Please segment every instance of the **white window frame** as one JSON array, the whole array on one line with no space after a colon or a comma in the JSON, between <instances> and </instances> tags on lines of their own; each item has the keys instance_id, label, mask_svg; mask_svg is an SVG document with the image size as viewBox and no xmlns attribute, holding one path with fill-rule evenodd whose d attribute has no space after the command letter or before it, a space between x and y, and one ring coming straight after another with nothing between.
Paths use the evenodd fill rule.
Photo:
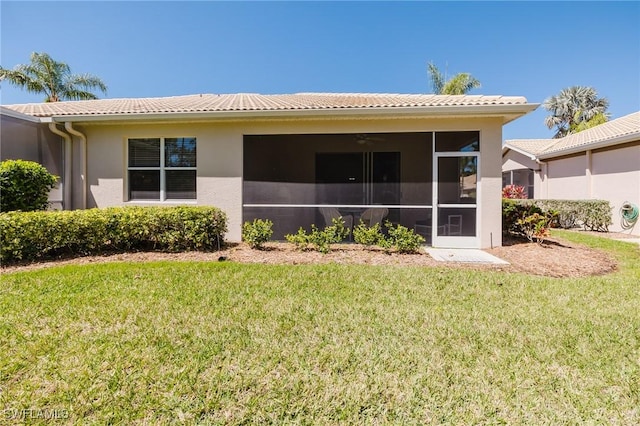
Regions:
<instances>
[{"instance_id":1,"label":"white window frame","mask_svg":"<svg viewBox=\"0 0 640 426\"><path fill-rule=\"evenodd\" d=\"M175 203L192 203L197 201L197 138L194 136L183 136L161 137L153 136L155 137L131 137L126 139L126 154L127 176L127 182L126 191L127 201L138 203L156 203L160 202ZM165 139L177 139L193 138L196 142L196 167L165 167ZM130 197L130 185L129 170L147 170L160 172L160 199L134 199ZM172 171L175 170L191 170L196 171L196 198L190 199L166 199L166 170ZM160 167L136 167L129 166L129 144L131 139L160 139Z\"/></svg>"}]
</instances>

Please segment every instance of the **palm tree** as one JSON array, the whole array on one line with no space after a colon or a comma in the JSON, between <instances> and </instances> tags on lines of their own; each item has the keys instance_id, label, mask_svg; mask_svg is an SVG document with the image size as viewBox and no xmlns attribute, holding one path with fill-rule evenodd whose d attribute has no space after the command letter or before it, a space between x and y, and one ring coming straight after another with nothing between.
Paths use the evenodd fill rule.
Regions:
<instances>
[{"instance_id":1,"label":"palm tree","mask_svg":"<svg viewBox=\"0 0 640 426\"><path fill-rule=\"evenodd\" d=\"M557 127L554 138L560 138L572 133L575 133L603 122L607 121L608 115L606 112L609 104L607 98L598 98L596 90L591 87L579 86L574 86L564 89L557 95L552 96L544 101L543 107L552 113L545 120L545 125L550 129Z\"/></svg>"},{"instance_id":2,"label":"palm tree","mask_svg":"<svg viewBox=\"0 0 640 426\"><path fill-rule=\"evenodd\" d=\"M468 73L459 73L447 80L446 78L434 64L430 62L427 69L429 74L433 91L437 94L460 95L466 94L473 89L481 87L480 81Z\"/></svg>"},{"instance_id":3,"label":"palm tree","mask_svg":"<svg viewBox=\"0 0 640 426\"><path fill-rule=\"evenodd\" d=\"M6 80L15 85L33 93L41 93L45 95L45 102L57 102L63 100L86 100L97 99L96 95L88 90L97 89L106 94L107 87L100 78L87 74L77 75L71 73L69 65L65 63L56 61L47 54L34 52L30 56L31 64L19 64L11 70L0 67L0 81Z\"/></svg>"}]
</instances>

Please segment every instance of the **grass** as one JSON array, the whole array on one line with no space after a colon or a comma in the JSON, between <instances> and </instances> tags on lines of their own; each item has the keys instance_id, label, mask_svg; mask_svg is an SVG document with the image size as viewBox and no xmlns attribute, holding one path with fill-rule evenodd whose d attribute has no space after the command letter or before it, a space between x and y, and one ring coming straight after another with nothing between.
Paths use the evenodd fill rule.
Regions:
<instances>
[{"instance_id":1,"label":"grass","mask_svg":"<svg viewBox=\"0 0 640 426\"><path fill-rule=\"evenodd\" d=\"M460 269L329 265L283 266L174 262L69 266L3 275L0 290L0 403L0 421L51 424L46 414L67 413L54 423L139 424L241 424L260 423L299 424L640 424L640 250L634 245L571 233L561 236L609 251L621 261L620 272L587 279L549 279L518 274Z\"/></svg>"}]
</instances>

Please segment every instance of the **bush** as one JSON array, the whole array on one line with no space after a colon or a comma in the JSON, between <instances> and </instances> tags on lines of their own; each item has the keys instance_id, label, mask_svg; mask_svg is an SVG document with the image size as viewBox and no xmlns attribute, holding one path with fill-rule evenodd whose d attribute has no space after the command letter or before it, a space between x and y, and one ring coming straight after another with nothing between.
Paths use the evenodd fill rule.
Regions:
<instances>
[{"instance_id":1,"label":"bush","mask_svg":"<svg viewBox=\"0 0 640 426\"><path fill-rule=\"evenodd\" d=\"M528 197L524 187L516 185L506 185L502 190L502 198L513 199L527 199Z\"/></svg>"},{"instance_id":2,"label":"bush","mask_svg":"<svg viewBox=\"0 0 640 426\"><path fill-rule=\"evenodd\" d=\"M70 254L88 255L108 251L150 250L171 251L198 250L218 250L223 241L223 236L227 229L226 216L221 210L211 207L190 207L133 207L47 212L12 212L0 214L0 261L9 262Z\"/></svg>"},{"instance_id":3,"label":"bush","mask_svg":"<svg viewBox=\"0 0 640 426\"><path fill-rule=\"evenodd\" d=\"M608 201L604 200L536 200L536 205L540 207L543 211L555 211L559 214L556 224L562 228L572 228L580 225L589 231L609 232L609 225L613 224L611 214L612 208Z\"/></svg>"},{"instance_id":4,"label":"bush","mask_svg":"<svg viewBox=\"0 0 640 426\"><path fill-rule=\"evenodd\" d=\"M407 228L399 224L394 228L391 222L386 221L386 226L388 230L388 236L385 241L383 247L387 248L391 248L400 253L417 253L426 240L420 235L415 233L414 230Z\"/></svg>"},{"instance_id":5,"label":"bush","mask_svg":"<svg viewBox=\"0 0 640 426\"><path fill-rule=\"evenodd\" d=\"M604 232L608 232L608 226L612 224L612 208L607 200L520 200L516 202L527 205L534 205L539 208L541 213L550 214L556 214L552 224L557 227L568 229L580 226L587 230Z\"/></svg>"},{"instance_id":6,"label":"bush","mask_svg":"<svg viewBox=\"0 0 640 426\"><path fill-rule=\"evenodd\" d=\"M530 241L536 241L541 244L549 233L549 229L556 218L557 214L553 211L549 211L545 212L532 201L517 201L509 199L502 199L503 233L526 238Z\"/></svg>"},{"instance_id":7,"label":"bush","mask_svg":"<svg viewBox=\"0 0 640 426\"><path fill-rule=\"evenodd\" d=\"M45 210L49 207L48 196L49 192L55 185L58 178L47 171L47 169L38 163L30 161L18 160L6 160L0 163L0 211L4 212L13 211L32 211Z\"/></svg>"},{"instance_id":8,"label":"bush","mask_svg":"<svg viewBox=\"0 0 640 426\"><path fill-rule=\"evenodd\" d=\"M263 244L269 241L273 233L272 226L273 226L273 222L269 220L255 219L251 222L244 222L242 229L242 238L251 248L258 249L262 249Z\"/></svg>"},{"instance_id":9,"label":"bush","mask_svg":"<svg viewBox=\"0 0 640 426\"><path fill-rule=\"evenodd\" d=\"M287 241L295 245L297 249L302 251L315 250L325 254L329 252L331 244L340 242L349 235L349 229L345 228L343 218L332 218L332 225L326 227L321 232L313 223L311 226L311 233L307 234L305 230L301 227L296 234L290 234L284 235Z\"/></svg>"},{"instance_id":10,"label":"bush","mask_svg":"<svg viewBox=\"0 0 640 426\"><path fill-rule=\"evenodd\" d=\"M550 222L551 218L543 214L535 213L516 220L522 234L531 242L535 241L539 243L543 243L545 238L549 236Z\"/></svg>"},{"instance_id":11,"label":"bush","mask_svg":"<svg viewBox=\"0 0 640 426\"><path fill-rule=\"evenodd\" d=\"M388 251L393 250L400 253L417 253L425 240L422 236L407 228L401 225L394 226L391 222L387 221L385 225L387 229L388 237L382 233L379 223L369 228L361 221L355 229L353 233L355 242L361 244L368 246L376 245L381 247Z\"/></svg>"},{"instance_id":12,"label":"bush","mask_svg":"<svg viewBox=\"0 0 640 426\"><path fill-rule=\"evenodd\" d=\"M381 226L377 223L370 227L368 227L363 221L359 221L361 222L354 228L353 232L354 242L367 246L383 245L385 239L383 234L381 232Z\"/></svg>"}]
</instances>

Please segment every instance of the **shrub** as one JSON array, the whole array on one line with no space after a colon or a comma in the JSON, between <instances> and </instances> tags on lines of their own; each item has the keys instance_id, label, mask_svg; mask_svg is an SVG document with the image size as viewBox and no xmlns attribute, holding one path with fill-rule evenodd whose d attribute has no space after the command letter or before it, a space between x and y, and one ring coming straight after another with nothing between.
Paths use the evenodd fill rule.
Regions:
<instances>
[{"instance_id":1,"label":"shrub","mask_svg":"<svg viewBox=\"0 0 640 426\"><path fill-rule=\"evenodd\" d=\"M417 234L413 230L398 224L394 228L391 222L386 221L386 226L388 230L388 237L387 237L383 247L387 248L391 248L400 253L417 253L426 240L421 235Z\"/></svg>"},{"instance_id":2,"label":"shrub","mask_svg":"<svg viewBox=\"0 0 640 426\"><path fill-rule=\"evenodd\" d=\"M273 226L273 222L269 220L255 219L251 222L244 222L242 229L242 239L252 248L257 249L261 249L264 243L266 243L271 237L273 233L272 226Z\"/></svg>"},{"instance_id":3,"label":"shrub","mask_svg":"<svg viewBox=\"0 0 640 426\"><path fill-rule=\"evenodd\" d=\"M531 242L535 241L541 244L544 240L549 235L550 219L548 216L538 213L534 213L519 219L516 222L519 227L522 234Z\"/></svg>"},{"instance_id":4,"label":"shrub","mask_svg":"<svg viewBox=\"0 0 640 426\"><path fill-rule=\"evenodd\" d=\"M152 250L173 251L219 249L227 229L226 216L221 210L211 207L133 207L47 212L12 212L0 214L0 261L9 262L70 254L94 254L106 251Z\"/></svg>"},{"instance_id":5,"label":"shrub","mask_svg":"<svg viewBox=\"0 0 640 426\"><path fill-rule=\"evenodd\" d=\"M528 197L524 187L516 185L506 185L502 190L502 198L511 199L527 199Z\"/></svg>"},{"instance_id":6,"label":"shrub","mask_svg":"<svg viewBox=\"0 0 640 426\"><path fill-rule=\"evenodd\" d=\"M530 241L536 241L541 244L549 233L549 229L556 218L557 214L553 211L549 211L545 212L535 204L532 200L524 201L519 201L508 199L503 199L502 205L503 227L503 233L518 236L525 237Z\"/></svg>"},{"instance_id":7,"label":"shrub","mask_svg":"<svg viewBox=\"0 0 640 426\"><path fill-rule=\"evenodd\" d=\"M354 228L353 233L354 241L359 244L367 246L381 245L385 240L384 236L381 232L381 226L377 223L370 227L368 227L363 221L359 221L361 222Z\"/></svg>"},{"instance_id":8,"label":"shrub","mask_svg":"<svg viewBox=\"0 0 640 426\"><path fill-rule=\"evenodd\" d=\"M305 230L301 227L296 234L290 234L284 235L287 241L295 245L297 249L302 251L315 250L325 254L329 252L331 244L340 242L349 235L349 229L345 228L343 218L332 218L332 225L326 227L321 232L313 223L311 226L311 231L308 235Z\"/></svg>"},{"instance_id":9,"label":"shrub","mask_svg":"<svg viewBox=\"0 0 640 426\"><path fill-rule=\"evenodd\" d=\"M47 169L38 163L30 161L18 160L5 160L0 165L0 211L4 212L13 211L31 211L46 210L48 207L48 195L50 191L55 185L58 178L47 171Z\"/></svg>"},{"instance_id":10,"label":"shrub","mask_svg":"<svg viewBox=\"0 0 640 426\"><path fill-rule=\"evenodd\" d=\"M523 200L516 203L530 204L534 205L546 214L556 214L552 225L566 229L581 226L588 230L604 232L608 232L608 226L612 224L612 209L608 201L604 200Z\"/></svg>"},{"instance_id":11,"label":"shrub","mask_svg":"<svg viewBox=\"0 0 640 426\"><path fill-rule=\"evenodd\" d=\"M382 233L379 223L369 228L361 221L359 225L355 228L353 233L355 242L361 244L369 246L375 245L383 248L388 251L393 250L400 253L417 253L425 240L422 236L407 228L401 225L394 226L389 220L384 224L387 229L388 237Z\"/></svg>"}]
</instances>

